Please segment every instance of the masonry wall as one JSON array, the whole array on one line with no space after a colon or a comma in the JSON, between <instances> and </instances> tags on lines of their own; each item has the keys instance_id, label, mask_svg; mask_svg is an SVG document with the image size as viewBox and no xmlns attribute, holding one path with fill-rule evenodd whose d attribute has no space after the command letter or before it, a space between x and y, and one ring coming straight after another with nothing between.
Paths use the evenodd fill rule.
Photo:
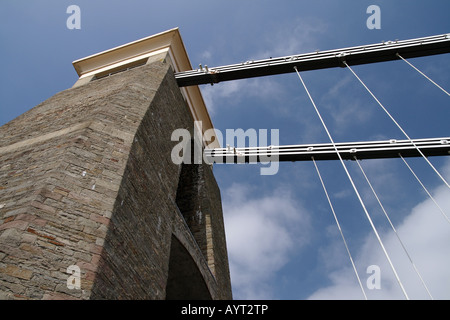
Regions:
<instances>
[{"instance_id":1,"label":"masonry wall","mask_svg":"<svg viewBox=\"0 0 450 320\"><path fill-rule=\"evenodd\" d=\"M197 165L195 179L202 186L191 196L198 216L204 223L198 230L188 223L177 205L177 191L184 187L179 185L182 166L173 164L170 156L172 148L177 142L170 141L172 131L178 128L192 129L193 121L174 78L170 66L163 61L158 61L61 92L0 128L0 299L163 299L173 297L180 298L231 299L231 291L220 195L211 167L205 164ZM81 289L69 289L67 268L72 265L80 266L81 273ZM166 295L169 282L170 295Z\"/></svg>"}]
</instances>

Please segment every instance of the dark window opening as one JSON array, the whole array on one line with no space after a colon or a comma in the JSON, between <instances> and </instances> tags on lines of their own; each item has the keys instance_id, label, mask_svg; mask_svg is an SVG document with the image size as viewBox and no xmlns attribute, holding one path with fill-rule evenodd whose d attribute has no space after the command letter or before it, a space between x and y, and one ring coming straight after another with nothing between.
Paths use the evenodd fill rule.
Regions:
<instances>
[{"instance_id":1,"label":"dark window opening","mask_svg":"<svg viewBox=\"0 0 450 320\"><path fill-rule=\"evenodd\" d=\"M202 252L206 260L207 256L207 237L206 233L207 221L207 217L201 209L201 195L200 193L202 188L201 183L201 165L195 164L182 164L179 180L176 198L176 203L186 222L194 238Z\"/></svg>"},{"instance_id":2,"label":"dark window opening","mask_svg":"<svg viewBox=\"0 0 450 320\"><path fill-rule=\"evenodd\" d=\"M148 59L149 58L145 58L134 62L132 62L123 66L120 66L116 68L110 69L106 71L96 74L92 81L104 78L115 74L129 70L138 67L145 65Z\"/></svg>"}]
</instances>

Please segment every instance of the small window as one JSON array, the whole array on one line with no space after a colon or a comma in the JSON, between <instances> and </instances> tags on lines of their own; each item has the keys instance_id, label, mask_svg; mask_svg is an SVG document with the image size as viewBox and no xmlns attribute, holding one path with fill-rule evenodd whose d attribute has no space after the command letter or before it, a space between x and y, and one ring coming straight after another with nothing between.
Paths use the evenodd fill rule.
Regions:
<instances>
[{"instance_id":1,"label":"small window","mask_svg":"<svg viewBox=\"0 0 450 320\"><path fill-rule=\"evenodd\" d=\"M126 71L137 67L145 65L148 59L149 58L145 58L145 59L138 60L124 65L101 72L95 75L95 77L91 80L96 80L107 77L111 75Z\"/></svg>"}]
</instances>

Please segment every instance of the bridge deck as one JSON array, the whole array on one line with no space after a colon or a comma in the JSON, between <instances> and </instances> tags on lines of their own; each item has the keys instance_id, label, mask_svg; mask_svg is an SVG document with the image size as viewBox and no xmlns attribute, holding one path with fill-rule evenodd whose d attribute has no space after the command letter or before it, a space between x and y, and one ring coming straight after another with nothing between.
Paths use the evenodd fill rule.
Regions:
<instances>
[{"instance_id":1,"label":"bridge deck","mask_svg":"<svg viewBox=\"0 0 450 320\"><path fill-rule=\"evenodd\" d=\"M199 69L175 73L175 77L180 87L205 84L212 84L226 81L295 72L293 67L297 67L298 71L304 71L338 67L343 67L342 61L346 61L350 65L356 65L374 63L401 59L397 56L397 52L405 59L446 53L450 53L450 34L444 34L427 37L398 41L389 41L375 44L302 54L262 60L253 60L242 63L212 68L200 67Z\"/></svg>"},{"instance_id":2,"label":"bridge deck","mask_svg":"<svg viewBox=\"0 0 450 320\"><path fill-rule=\"evenodd\" d=\"M251 163L273 161L310 161L313 156L315 160L338 160L339 158L333 145L329 143L322 144L311 144L295 145L241 148L225 148L205 149L205 157L211 163ZM400 153L404 157L419 157L421 156L417 149L418 147L425 156L439 156L450 155L450 137L443 138L414 139L412 144L409 140L392 140L361 142L336 143L336 147L341 157L345 160L365 159L398 158Z\"/></svg>"}]
</instances>

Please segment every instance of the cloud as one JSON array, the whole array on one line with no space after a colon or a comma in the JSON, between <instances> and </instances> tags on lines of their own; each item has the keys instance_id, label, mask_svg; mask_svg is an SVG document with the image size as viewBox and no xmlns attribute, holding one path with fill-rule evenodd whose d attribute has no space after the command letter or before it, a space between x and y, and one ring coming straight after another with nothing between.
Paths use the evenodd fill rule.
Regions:
<instances>
[{"instance_id":1,"label":"cloud","mask_svg":"<svg viewBox=\"0 0 450 320\"><path fill-rule=\"evenodd\" d=\"M257 48L248 54L248 60L267 59L271 57L277 57L295 54L310 52L316 49L315 46L318 36L326 32L327 27L322 21L315 19L311 19L301 20L297 19L279 25L263 37L258 39ZM270 77L259 77L257 78L226 82L217 84L213 86L204 86L200 88L209 112L214 115L220 105L227 100L227 107L234 106L238 106L242 99L248 97L257 98L264 102L276 100L281 104L288 91L276 78ZM212 54L209 50L202 53L202 57L207 58L211 58ZM227 52L221 52L222 55ZM245 47L246 43L241 46Z\"/></svg>"},{"instance_id":2,"label":"cloud","mask_svg":"<svg viewBox=\"0 0 450 320\"><path fill-rule=\"evenodd\" d=\"M374 109L367 107L368 103L372 103L368 96L365 96L363 91L358 88L359 84L351 74L343 74L341 69L336 72L330 74L329 80L334 79L333 83L320 99L320 104L326 112L331 118L333 127L333 134L338 135L343 135L353 131L357 127L363 127L373 120L373 113Z\"/></svg>"},{"instance_id":3,"label":"cloud","mask_svg":"<svg viewBox=\"0 0 450 320\"><path fill-rule=\"evenodd\" d=\"M298 19L282 22L276 27L272 33L268 34L263 38L262 43L264 44L265 48L258 53L256 57L266 58L273 57L280 57L284 56L310 52L319 49L317 46L318 40L321 35L328 31L328 27L326 23L319 19L309 17L309 18Z\"/></svg>"},{"instance_id":4,"label":"cloud","mask_svg":"<svg viewBox=\"0 0 450 320\"><path fill-rule=\"evenodd\" d=\"M251 186L240 184L233 184L229 189L225 190L223 206L231 275L234 299L273 299L273 288L271 281L277 273L289 260L290 253L294 250L298 250L308 242L307 231L309 227L309 215L297 201L293 199L289 191L283 190L276 190L272 194L254 197Z\"/></svg>"},{"instance_id":5,"label":"cloud","mask_svg":"<svg viewBox=\"0 0 450 320\"><path fill-rule=\"evenodd\" d=\"M450 257L447 244L450 243L450 226L430 198L416 205L411 212L396 229L434 299L450 299ZM404 296L396 279L378 243L373 236L369 235L361 245L356 256L355 262L365 290L369 299L404 299ZM427 292L402 248L394 232L390 231L380 235L407 294L410 299L429 299ZM347 260L346 265L334 266L329 273L329 279L332 285L316 290L308 299L362 299L363 297L352 268ZM381 289L367 289L366 282L370 274L365 271L369 265L379 265L381 272ZM432 193L434 197L446 213L450 211L449 189L445 186L441 186ZM336 250L343 250L337 246L322 248L323 252L332 254ZM446 171L450 168L448 164Z\"/></svg>"},{"instance_id":6,"label":"cloud","mask_svg":"<svg viewBox=\"0 0 450 320\"><path fill-rule=\"evenodd\" d=\"M213 115L217 112L217 108L226 106L227 109L232 108L237 106L241 106L241 101L245 98L257 98L261 101L266 102L276 100L286 95L286 90L272 78L256 78L252 79L248 79L232 81L217 84L213 86L204 86L200 88L206 105L210 114Z\"/></svg>"},{"instance_id":7,"label":"cloud","mask_svg":"<svg viewBox=\"0 0 450 320\"><path fill-rule=\"evenodd\" d=\"M211 59L213 54L211 50L207 50L203 51L200 55L200 56L202 60L206 60L206 61Z\"/></svg>"}]
</instances>

